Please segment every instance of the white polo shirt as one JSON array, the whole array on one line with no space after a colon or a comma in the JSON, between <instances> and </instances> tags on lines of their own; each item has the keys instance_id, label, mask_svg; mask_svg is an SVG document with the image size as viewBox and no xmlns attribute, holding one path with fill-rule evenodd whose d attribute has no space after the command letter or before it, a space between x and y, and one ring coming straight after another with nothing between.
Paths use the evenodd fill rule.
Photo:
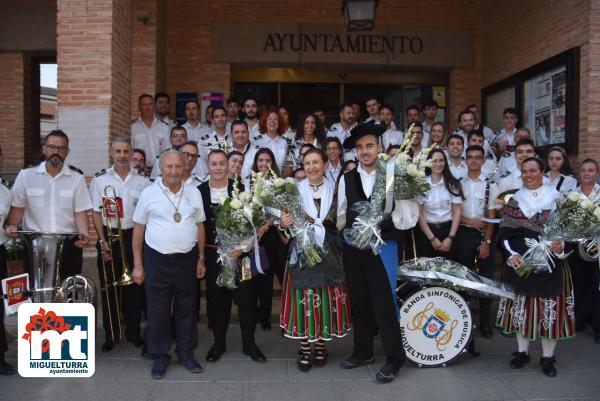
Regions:
<instances>
[{"instance_id":1,"label":"white polo shirt","mask_svg":"<svg viewBox=\"0 0 600 401\"><path fill-rule=\"evenodd\" d=\"M74 213L88 210L92 208L92 204L87 187L84 176L73 170L65 164L59 174L53 177L46 171L46 162L42 162L40 165L21 170L17 177L12 189L13 196L12 201L12 207L24 208L23 229L41 232L64 233L72 233L77 232Z\"/></svg>"},{"instance_id":2,"label":"white polo shirt","mask_svg":"<svg viewBox=\"0 0 600 401\"><path fill-rule=\"evenodd\" d=\"M423 205L424 214L425 220L429 223L444 223L452 220L452 204L461 204L462 200L460 196L456 196L450 193L446 187L443 178L435 185L432 181L431 176L427 176L426 181L432 186L427 196L427 197L419 199L418 202Z\"/></svg>"},{"instance_id":3,"label":"white polo shirt","mask_svg":"<svg viewBox=\"0 0 600 401\"><path fill-rule=\"evenodd\" d=\"M181 126L187 131L187 137L188 141L194 141L200 143L201 138L209 133L209 129L202 126L202 124L199 124L195 127L192 126L188 120Z\"/></svg>"},{"instance_id":4,"label":"white polo shirt","mask_svg":"<svg viewBox=\"0 0 600 401\"><path fill-rule=\"evenodd\" d=\"M141 193L152 182L145 176L140 174L138 170L130 170L124 180L115 172L113 165L108 169L98 172L92 180L90 187L90 193L94 212L102 212L103 202L105 187L112 186L115 190L116 196L121 198L123 216L120 220L122 229L130 229L134 227L132 219L134 211L140 197ZM116 218L111 218L111 223L114 228L118 227ZM107 226L107 221L103 212L102 215L103 224ZM113 192L110 190L107 191L108 196L113 196Z\"/></svg>"},{"instance_id":5,"label":"white polo shirt","mask_svg":"<svg viewBox=\"0 0 600 401\"><path fill-rule=\"evenodd\" d=\"M560 174L554 179L549 178L549 172L544 177L544 184L549 186L559 191L562 195L576 189L578 185L577 186L577 181L573 176ZM557 187L562 178L562 182L560 188Z\"/></svg>"},{"instance_id":6,"label":"white polo shirt","mask_svg":"<svg viewBox=\"0 0 600 401\"><path fill-rule=\"evenodd\" d=\"M150 127L149 127L139 118L134 121L131 126L131 135L133 148L139 148L144 150L146 154L146 162L152 165L156 159L164 149L164 148L169 146L168 138L169 136L169 128L168 124L154 117L154 119Z\"/></svg>"},{"instance_id":7,"label":"white polo shirt","mask_svg":"<svg viewBox=\"0 0 600 401\"><path fill-rule=\"evenodd\" d=\"M4 227L4 224L10 210L11 204L12 193L9 187L9 183L4 179L0 179L0 227ZM8 239L5 234L4 230L0 230L0 245L4 244Z\"/></svg>"},{"instance_id":8,"label":"white polo shirt","mask_svg":"<svg viewBox=\"0 0 600 401\"><path fill-rule=\"evenodd\" d=\"M205 221L205 214L203 208L202 197L199 190L192 185L184 183L178 193L172 193L162 182L161 178L145 188L140 197L133 216L133 221L138 224L145 225L145 241L152 248L161 254L188 253L197 243L197 224ZM173 217L179 204L177 211L181 214L181 220L178 224Z\"/></svg>"},{"instance_id":9,"label":"white polo shirt","mask_svg":"<svg viewBox=\"0 0 600 401\"><path fill-rule=\"evenodd\" d=\"M404 139L404 135L401 131L390 128L382 135L381 139L383 147L382 151L387 152L389 145L401 145Z\"/></svg>"}]
</instances>

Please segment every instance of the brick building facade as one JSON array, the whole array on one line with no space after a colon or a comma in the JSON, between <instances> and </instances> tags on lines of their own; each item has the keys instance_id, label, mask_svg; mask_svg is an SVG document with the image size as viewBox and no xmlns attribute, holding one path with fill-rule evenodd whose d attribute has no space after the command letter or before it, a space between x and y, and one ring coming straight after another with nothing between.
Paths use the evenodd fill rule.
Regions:
<instances>
[{"instance_id":1,"label":"brick building facade","mask_svg":"<svg viewBox=\"0 0 600 401\"><path fill-rule=\"evenodd\" d=\"M25 164L35 159L36 136L35 91L32 81L38 57L55 57L58 64L58 125L72 136L72 163L81 166L88 175L108 162L107 142L110 136L128 132L130 120L137 115L137 96L144 92L166 91L170 94L174 111L176 92L223 92L226 97L233 91L233 69L275 66L300 67L291 63L265 64L259 55L242 63L217 62L215 58L214 28L226 23L282 26L307 24L344 29L340 0L258 1L223 0L218 2L183 0L11 0L3 3L4 12L0 13L0 72L5 78L0 97L4 112L0 117L0 143L3 153L0 163L0 173L14 174ZM600 0L554 1L425 0L419 2L400 0L380 0L375 25L391 29L456 30L469 33L469 58L467 63L454 66L436 67L413 64L384 66L387 74L446 73L447 105L446 120L453 129L459 111L471 103L483 104L482 89L571 48L579 48L579 140L571 152L574 158L600 157L600 99L596 96L600 58L597 22L600 18ZM370 68L374 66L352 65L345 62L344 68ZM339 68L334 61L319 68ZM465 44L456 43L447 50L451 52Z\"/></svg>"}]
</instances>

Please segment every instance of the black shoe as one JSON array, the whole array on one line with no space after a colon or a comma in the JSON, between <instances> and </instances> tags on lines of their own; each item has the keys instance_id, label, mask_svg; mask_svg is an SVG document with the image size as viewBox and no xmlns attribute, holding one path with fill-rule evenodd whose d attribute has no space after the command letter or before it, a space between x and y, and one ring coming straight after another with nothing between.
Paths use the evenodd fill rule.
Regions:
<instances>
[{"instance_id":1,"label":"black shoe","mask_svg":"<svg viewBox=\"0 0 600 401\"><path fill-rule=\"evenodd\" d=\"M190 357L185 360L181 362L188 371L195 374L201 373L203 372L203 368L202 367L193 357Z\"/></svg>"},{"instance_id":2,"label":"black shoe","mask_svg":"<svg viewBox=\"0 0 600 401\"><path fill-rule=\"evenodd\" d=\"M514 352L510 355L515 356L511 359L510 364L510 366L514 369L520 369L526 364L530 362L530 357L528 353L524 352Z\"/></svg>"},{"instance_id":3,"label":"black shoe","mask_svg":"<svg viewBox=\"0 0 600 401\"><path fill-rule=\"evenodd\" d=\"M271 322L269 321L263 321L262 320L261 325L262 330L266 331L270 331L271 329Z\"/></svg>"},{"instance_id":4,"label":"black shoe","mask_svg":"<svg viewBox=\"0 0 600 401\"><path fill-rule=\"evenodd\" d=\"M480 356L480 353L476 351L475 346L475 340L474 337L468 345L466 351L467 349L467 353L473 357L477 357Z\"/></svg>"},{"instance_id":5,"label":"black shoe","mask_svg":"<svg viewBox=\"0 0 600 401\"><path fill-rule=\"evenodd\" d=\"M551 377L555 377L557 373L557 371L554 365L556 361L556 360L553 356L551 357L541 357L539 362L542 367L542 372L546 375Z\"/></svg>"},{"instance_id":6,"label":"black shoe","mask_svg":"<svg viewBox=\"0 0 600 401\"><path fill-rule=\"evenodd\" d=\"M394 380L401 366L387 362L381 369L377 372L375 377L378 382L383 383L388 383Z\"/></svg>"},{"instance_id":7,"label":"black shoe","mask_svg":"<svg viewBox=\"0 0 600 401\"><path fill-rule=\"evenodd\" d=\"M115 346L115 342L108 340L102 344L101 351L103 352L107 352L111 351L114 347Z\"/></svg>"},{"instance_id":8,"label":"black shoe","mask_svg":"<svg viewBox=\"0 0 600 401\"><path fill-rule=\"evenodd\" d=\"M219 360L221 356L225 351L226 349L224 345L219 345L215 343L210 349L207 354L206 357L206 361L211 362L215 362Z\"/></svg>"},{"instance_id":9,"label":"black shoe","mask_svg":"<svg viewBox=\"0 0 600 401\"><path fill-rule=\"evenodd\" d=\"M311 370L313 363L313 358L312 354L308 353L301 353L297 360L297 365L300 371L303 372L307 372Z\"/></svg>"},{"instance_id":10,"label":"black shoe","mask_svg":"<svg viewBox=\"0 0 600 401\"><path fill-rule=\"evenodd\" d=\"M326 349L322 348L315 347L314 356L314 365L320 367L325 366L328 358L328 352Z\"/></svg>"},{"instance_id":11,"label":"black shoe","mask_svg":"<svg viewBox=\"0 0 600 401\"><path fill-rule=\"evenodd\" d=\"M171 359L171 355L166 355L162 357L154 360L152 369L151 370L151 377L154 379L161 379L165 376L167 367Z\"/></svg>"},{"instance_id":12,"label":"black shoe","mask_svg":"<svg viewBox=\"0 0 600 401\"><path fill-rule=\"evenodd\" d=\"M340 366L344 369L352 369L363 365L372 364L374 363L374 358L372 357L366 359L362 359L353 355L353 356L350 357L340 362Z\"/></svg>"},{"instance_id":13,"label":"black shoe","mask_svg":"<svg viewBox=\"0 0 600 401\"><path fill-rule=\"evenodd\" d=\"M1 360L0 358L0 375L6 375L4 376L14 375L16 372L13 366L9 364L2 358Z\"/></svg>"},{"instance_id":14,"label":"black shoe","mask_svg":"<svg viewBox=\"0 0 600 401\"><path fill-rule=\"evenodd\" d=\"M128 337L126 341L132 343L135 347L139 348L143 347L144 343L144 342L139 335L135 335L137 336Z\"/></svg>"},{"instance_id":15,"label":"black shoe","mask_svg":"<svg viewBox=\"0 0 600 401\"><path fill-rule=\"evenodd\" d=\"M249 349L243 350L243 353L249 356L255 362L260 363L264 363L266 362L266 358L256 344L253 344Z\"/></svg>"},{"instance_id":16,"label":"black shoe","mask_svg":"<svg viewBox=\"0 0 600 401\"><path fill-rule=\"evenodd\" d=\"M493 332L492 328L488 325L482 325L481 328L481 336L484 338L489 339L493 338Z\"/></svg>"}]
</instances>

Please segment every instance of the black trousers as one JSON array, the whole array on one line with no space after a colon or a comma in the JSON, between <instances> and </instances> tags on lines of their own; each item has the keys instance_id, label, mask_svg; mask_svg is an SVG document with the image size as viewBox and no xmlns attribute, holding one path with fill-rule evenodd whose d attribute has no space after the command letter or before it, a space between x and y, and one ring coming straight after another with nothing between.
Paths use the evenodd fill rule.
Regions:
<instances>
[{"instance_id":1,"label":"black trousers","mask_svg":"<svg viewBox=\"0 0 600 401\"><path fill-rule=\"evenodd\" d=\"M275 227L271 227L265 234L261 240L261 244L265 249L269 262L270 268L264 275L260 274L254 279L258 281L259 292L258 307L258 317L261 322L270 321L272 312L273 290L273 284L274 276L276 276L282 286L287 256L287 246L283 244Z\"/></svg>"},{"instance_id":2,"label":"black trousers","mask_svg":"<svg viewBox=\"0 0 600 401\"><path fill-rule=\"evenodd\" d=\"M179 359L184 360L192 357L198 343L197 316L197 296L196 270L198 258L198 250L196 246L189 252L182 254L162 254L145 244L143 251L143 260L145 271L145 290L147 298L147 317L146 340L149 356L154 360L168 354L174 333L177 341L176 353ZM173 317L170 316L173 309Z\"/></svg>"},{"instance_id":3,"label":"black trousers","mask_svg":"<svg viewBox=\"0 0 600 401\"><path fill-rule=\"evenodd\" d=\"M436 257L440 256L450 260L456 261L457 248L458 246L456 239L452 242L451 249L447 252L442 252L434 250L433 246L421 229L415 226L414 230L417 253L418 257ZM430 229L436 238L441 241L448 237L451 229L452 221L440 224L428 223Z\"/></svg>"},{"instance_id":4,"label":"black trousers","mask_svg":"<svg viewBox=\"0 0 600 401\"><path fill-rule=\"evenodd\" d=\"M5 313L4 306L4 300L0 298L0 360L3 360L4 356L8 349L8 345L4 323L4 317ZM7 278L7 253L4 245L0 245L0 280ZM1 286L0 287L0 294L4 295Z\"/></svg>"},{"instance_id":5,"label":"black trousers","mask_svg":"<svg viewBox=\"0 0 600 401\"><path fill-rule=\"evenodd\" d=\"M73 244L79 239L75 236L66 242L63 249L63 253L61 259L61 265L60 276L61 282L66 278L73 275L82 273L83 259L83 250ZM31 261L31 250L29 249L30 245L28 241L26 251L24 257L24 271L30 274L30 285L32 289L34 281L33 281Z\"/></svg>"},{"instance_id":6,"label":"black trousers","mask_svg":"<svg viewBox=\"0 0 600 401\"><path fill-rule=\"evenodd\" d=\"M238 306L239 317L243 348L245 350L249 349L255 342L254 338L257 314L257 306L259 287L259 283L256 277L249 280L240 282L237 289L231 290L217 285L216 281L221 270L221 266L217 261L218 256L215 248L207 247L205 252L206 258L207 313L209 314L215 343L224 346L226 341L226 335L231 315L232 301L235 300Z\"/></svg>"},{"instance_id":7,"label":"black trousers","mask_svg":"<svg viewBox=\"0 0 600 401\"><path fill-rule=\"evenodd\" d=\"M492 279L494 271L494 259L495 245L494 241L490 244L489 255L486 259L477 259L477 265L475 265L475 258L478 253L478 248L481 244L483 239L483 234L474 228L463 226L461 224L455 240L458 240L457 255L456 261L472 270L476 271L481 276ZM491 308L492 300L489 298L479 297L480 315L480 325L483 327L489 327L491 323Z\"/></svg>"},{"instance_id":8,"label":"black trousers","mask_svg":"<svg viewBox=\"0 0 600 401\"><path fill-rule=\"evenodd\" d=\"M101 288L101 297L103 316L103 324L106 340L119 341L120 311L123 310L125 329L122 334L127 338L134 338L140 335L140 327L144 290L143 286L133 284L125 286L112 286L106 287L105 274L109 283L118 282L123 272L123 265L120 248L117 241L112 241L111 245L113 264L109 261L105 262L107 268L105 273L99 241L96 246L98 252L97 265ZM132 239L133 229L122 230L126 261L131 272L133 268L133 256ZM104 236L108 240L108 229L104 226ZM112 268L114 264L114 273Z\"/></svg>"},{"instance_id":9,"label":"black trousers","mask_svg":"<svg viewBox=\"0 0 600 401\"><path fill-rule=\"evenodd\" d=\"M599 284L600 282L598 261L590 262L584 261L579 255L577 249L569 258L570 267L571 267L575 301L575 316L576 322L590 322L595 332L600 334L600 295Z\"/></svg>"},{"instance_id":10,"label":"black trousers","mask_svg":"<svg viewBox=\"0 0 600 401\"><path fill-rule=\"evenodd\" d=\"M393 302L392 292L384 266L379 256L373 255L371 251L363 251L344 244L343 249L344 268L347 287L350 299L354 333L353 338L354 344L353 355L361 359L367 359L373 356L373 342L376 326L378 328L387 362L400 365L405 361L405 355L400 328Z\"/></svg>"}]
</instances>

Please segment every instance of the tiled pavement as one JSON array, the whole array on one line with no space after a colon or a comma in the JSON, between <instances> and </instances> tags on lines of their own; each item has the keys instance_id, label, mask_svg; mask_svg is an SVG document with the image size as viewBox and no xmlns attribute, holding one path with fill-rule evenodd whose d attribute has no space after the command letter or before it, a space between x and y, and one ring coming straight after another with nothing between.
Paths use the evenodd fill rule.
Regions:
<instances>
[{"instance_id":1,"label":"tiled pavement","mask_svg":"<svg viewBox=\"0 0 600 401\"><path fill-rule=\"evenodd\" d=\"M477 346L482 355L475 359L465 354L447 368L419 368L408 361L395 382L384 385L375 382L374 374L383 362L378 344L375 364L347 371L337 365L351 351L351 337L328 343L330 358L327 366L302 373L296 367L296 344L282 337L275 327L270 333L257 329L257 343L269 360L264 364L256 364L241 352L239 325L233 322L228 334L228 349L221 360L211 365L203 361L211 342L205 319L200 323L200 344L196 354L205 369L203 374L192 374L176 363L171 364L164 379L157 381L150 378L151 361L140 359L139 350L128 343L122 343L109 353L100 352L102 333L98 332L96 374L88 379L24 379L17 375L8 377L0 376L0 400L22 399L35 400L55 400L58 396L86 400L209 400L213 401L252 400L318 401L323 400L357 401L444 400L452 401L487 400L600 400L600 344L595 344L591 331L580 333L574 339L561 342L557 346L558 374L554 379L543 376L537 363L542 350L539 342L532 344L532 362L522 370L512 370L509 366L510 353L515 350L515 339L502 337L497 331L491 340L477 338ZM7 359L16 366L15 319L11 318L7 327L11 341Z\"/></svg>"}]
</instances>

